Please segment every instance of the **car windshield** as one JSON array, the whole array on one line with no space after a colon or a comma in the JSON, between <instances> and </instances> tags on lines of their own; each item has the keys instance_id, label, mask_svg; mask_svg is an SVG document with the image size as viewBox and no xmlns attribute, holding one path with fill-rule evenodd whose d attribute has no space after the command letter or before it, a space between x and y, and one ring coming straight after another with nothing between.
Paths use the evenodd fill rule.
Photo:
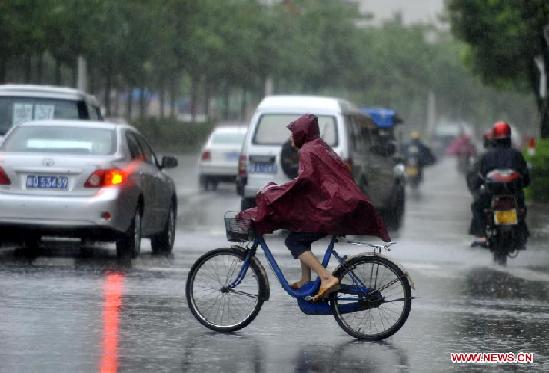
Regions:
<instances>
[{"instance_id":1,"label":"car windshield","mask_svg":"<svg viewBox=\"0 0 549 373\"><path fill-rule=\"evenodd\" d=\"M245 136L245 132L214 132L212 135L211 142L212 144L221 145L241 145L243 141Z\"/></svg>"},{"instance_id":2,"label":"car windshield","mask_svg":"<svg viewBox=\"0 0 549 373\"><path fill-rule=\"evenodd\" d=\"M260 145L281 145L288 140L290 136L290 132L286 126L291 122L297 119L302 114L263 114L260 118L254 134L253 143ZM335 117L326 115L318 115L318 120L321 138L330 146L337 146L337 130Z\"/></svg>"},{"instance_id":3,"label":"car windshield","mask_svg":"<svg viewBox=\"0 0 549 373\"><path fill-rule=\"evenodd\" d=\"M0 135L4 134L13 126L23 122L34 120L59 119L79 119L79 106L78 101L65 100L59 99L48 99L28 97L0 97Z\"/></svg>"},{"instance_id":4,"label":"car windshield","mask_svg":"<svg viewBox=\"0 0 549 373\"><path fill-rule=\"evenodd\" d=\"M116 134L113 129L99 128L80 128L64 126L23 126L15 129L5 140L0 150L7 152L58 153L78 155L104 155L113 154L116 150Z\"/></svg>"}]
</instances>

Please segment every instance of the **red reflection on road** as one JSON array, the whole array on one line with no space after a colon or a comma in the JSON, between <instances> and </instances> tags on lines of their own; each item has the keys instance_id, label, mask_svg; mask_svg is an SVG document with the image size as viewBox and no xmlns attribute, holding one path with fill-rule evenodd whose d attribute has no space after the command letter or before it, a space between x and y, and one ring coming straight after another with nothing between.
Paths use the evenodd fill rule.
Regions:
<instances>
[{"instance_id":1,"label":"red reflection on road","mask_svg":"<svg viewBox=\"0 0 549 373\"><path fill-rule=\"evenodd\" d=\"M102 356L100 370L101 373L113 373L117 372L118 364L118 350L119 328L119 315L120 307L122 303L121 298L123 290L123 284L124 278L123 274L117 273L108 273L106 277L103 289L104 298L103 313Z\"/></svg>"}]
</instances>

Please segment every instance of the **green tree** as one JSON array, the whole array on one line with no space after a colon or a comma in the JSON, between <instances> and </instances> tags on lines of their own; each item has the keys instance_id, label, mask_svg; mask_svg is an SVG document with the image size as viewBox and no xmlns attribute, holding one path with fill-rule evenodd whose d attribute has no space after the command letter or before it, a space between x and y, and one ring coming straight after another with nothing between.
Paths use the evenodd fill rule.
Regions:
<instances>
[{"instance_id":1,"label":"green tree","mask_svg":"<svg viewBox=\"0 0 549 373\"><path fill-rule=\"evenodd\" d=\"M534 62L535 56L543 56L547 70L549 70L549 46L543 36L543 27L549 23L549 2L542 0L517 1L499 0L450 0L448 4L452 30L457 37L465 41L470 46L464 58L468 64L485 82L501 89L524 90L529 89L536 97L541 118L541 137L549 137L549 104L547 98L541 97L539 88L540 82L540 77Z\"/></svg>"}]
</instances>

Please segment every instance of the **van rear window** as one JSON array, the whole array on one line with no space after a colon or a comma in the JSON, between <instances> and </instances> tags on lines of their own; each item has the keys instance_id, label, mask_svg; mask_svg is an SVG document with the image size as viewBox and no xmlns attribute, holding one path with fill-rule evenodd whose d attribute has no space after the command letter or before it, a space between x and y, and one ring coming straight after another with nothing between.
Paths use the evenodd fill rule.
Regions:
<instances>
[{"instance_id":1,"label":"van rear window","mask_svg":"<svg viewBox=\"0 0 549 373\"><path fill-rule=\"evenodd\" d=\"M253 138L253 143L257 145L281 145L287 141L290 136L290 132L286 126L291 122L297 119L301 114L263 114L259 119ZM336 119L334 116L324 115L318 115L320 134L323 140L329 145L333 147L337 146L337 132Z\"/></svg>"},{"instance_id":2,"label":"van rear window","mask_svg":"<svg viewBox=\"0 0 549 373\"><path fill-rule=\"evenodd\" d=\"M74 101L61 99L39 98L29 97L6 97L0 97L0 134L5 134L9 128L20 123L35 120L64 119L78 119L83 118L78 101Z\"/></svg>"}]
</instances>

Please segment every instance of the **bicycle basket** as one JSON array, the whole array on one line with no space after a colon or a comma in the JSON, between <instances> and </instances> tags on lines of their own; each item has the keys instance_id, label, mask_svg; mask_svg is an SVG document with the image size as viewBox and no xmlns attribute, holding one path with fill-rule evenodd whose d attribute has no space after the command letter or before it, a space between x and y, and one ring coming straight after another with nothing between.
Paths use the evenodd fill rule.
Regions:
<instances>
[{"instance_id":1,"label":"bicycle basket","mask_svg":"<svg viewBox=\"0 0 549 373\"><path fill-rule=\"evenodd\" d=\"M226 212L224 217L227 239L233 242L242 242L249 241L253 240L254 236L252 221L249 219L236 219L237 212L231 211Z\"/></svg>"}]
</instances>

